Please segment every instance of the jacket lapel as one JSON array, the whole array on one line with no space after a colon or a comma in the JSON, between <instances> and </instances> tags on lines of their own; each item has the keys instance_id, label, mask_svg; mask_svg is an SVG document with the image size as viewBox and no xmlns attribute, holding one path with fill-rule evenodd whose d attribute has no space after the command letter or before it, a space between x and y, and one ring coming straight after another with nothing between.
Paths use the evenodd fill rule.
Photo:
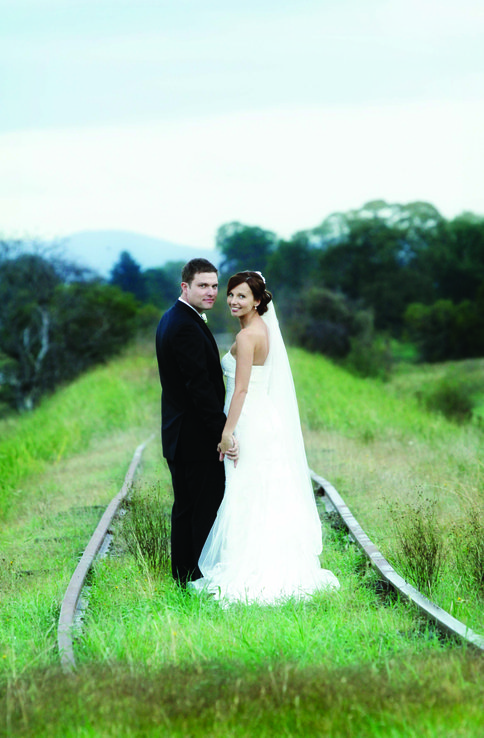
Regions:
<instances>
[{"instance_id":1,"label":"jacket lapel","mask_svg":"<svg viewBox=\"0 0 484 738\"><path fill-rule=\"evenodd\" d=\"M178 299L176 304L180 307L189 315L201 326L210 342L218 358L219 355L219 350L214 337L212 333L205 322L200 316L197 311Z\"/></svg>"},{"instance_id":2,"label":"jacket lapel","mask_svg":"<svg viewBox=\"0 0 484 738\"><path fill-rule=\"evenodd\" d=\"M202 318L199 318L199 319L206 334L211 342L214 349L217 354L218 357L219 354L219 350L214 337L212 333L205 322L204 322Z\"/></svg>"}]
</instances>

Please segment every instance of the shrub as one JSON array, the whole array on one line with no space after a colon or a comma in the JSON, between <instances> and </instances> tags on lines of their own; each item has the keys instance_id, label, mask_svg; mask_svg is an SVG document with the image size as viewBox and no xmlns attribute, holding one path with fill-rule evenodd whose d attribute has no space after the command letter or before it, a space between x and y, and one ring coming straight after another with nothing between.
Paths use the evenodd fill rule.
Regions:
<instances>
[{"instance_id":1,"label":"shrub","mask_svg":"<svg viewBox=\"0 0 484 738\"><path fill-rule=\"evenodd\" d=\"M153 304L145 304L138 309L136 315L136 329L139 335L146 337L150 337L153 342L155 336L157 325L163 312Z\"/></svg>"},{"instance_id":2,"label":"shrub","mask_svg":"<svg viewBox=\"0 0 484 738\"><path fill-rule=\"evenodd\" d=\"M410 338L417 345L422 360L428 362L435 362L444 361L455 356L452 343L453 325L455 307L451 300L440 300L432 305L424 305L420 303L413 303L408 306L405 313L405 322Z\"/></svg>"},{"instance_id":3,"label":"shrub","mask_svg":"<svg viewBox=\"0 0 484 738\"><path fill-rule=\"evenodd\" d=\"M366 377L372 377L387 380L391 373L393 362L393 357L391 347L388 340L381 338L362 338L358 337L351 340L351 350L343 364L353 373L359 376Z\"/></svg>"},{"instance_id":4,"label":"shrub","mask_svg":"<svg viewBox=\"0 0 484 738\"><path fill-rule=\"evenodd\" d=\"M291 316L287 316L284 325L288 332L290 340L300 346L310 351L321 353L334 359L341 359L347 356L351 349L351 339L357 337L363 340L371 339L373 332L373 316L371 311L364 310L350 300L341 293L321 287L313 287L301 294L294 304L291 312Z\"/></svg>"},{"instance_id":5,"label":"shrub","mask_svg":"<svg viewBox=\"0 0 484 738\"><path fill-rule=\"evenodd\" d=\"M439 300L432 305L425 305L418 303L413 303L408 306L405 315L405 322L410 337L418 346L422 360L429 362L438 362L453 359L469 358L482 356L484 349L484 310L482 297L479 295L476 302L465 300L456 305L450 299Z\"/></svg>"},{"instance_id":6,"label":"shrub","mask_svg":"<svg viewBox=\"0 0 484 738\"><path fill-rule=\"evenodd\" d=\"M419 394L419 398L428 410L442 413L447 418L461 423L469 420L472 416L472 412L475 405L475 401L473 397L474 389L473 385L465 379L460 379L455 376L446 376L431 387L421 391Z\"/></svg>"}]
</instances>

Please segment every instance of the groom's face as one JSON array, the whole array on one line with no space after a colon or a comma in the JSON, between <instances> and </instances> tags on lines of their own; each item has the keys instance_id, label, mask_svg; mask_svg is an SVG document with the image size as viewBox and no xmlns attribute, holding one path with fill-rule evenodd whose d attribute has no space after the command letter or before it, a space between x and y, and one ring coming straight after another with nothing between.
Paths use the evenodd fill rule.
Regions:
<instances>
[{"instance_id":1,"label":"groom's face","mask_svg":"<svg viewBox=\"0 0 484 738\"><path fill-rule=\"evenodd\" d=\"M197 273L190 284L183 282L181 283L182 295L183 299L198 311L203 312L212 308L218 293L218 274L209 272L211 273Z\"/></svg>"}]
</instances>

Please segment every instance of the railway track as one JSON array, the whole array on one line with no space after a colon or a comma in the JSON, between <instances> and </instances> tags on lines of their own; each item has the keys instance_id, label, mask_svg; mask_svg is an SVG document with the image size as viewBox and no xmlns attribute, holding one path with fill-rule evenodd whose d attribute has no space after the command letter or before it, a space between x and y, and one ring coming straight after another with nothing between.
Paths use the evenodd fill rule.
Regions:
<instances>
[{"instance_id":1,"label":"railway track","mask_svg":"<svg viewBox=\"0 0 484 738\"><path fill-rule=\"evenodd\" d=\"M329 481L310 470L311 477L315 493L321 500L328 512L336 513L346 527L351 538L360 548L384 581L401 597L412 602L444 635L459 639L474 648L484 652L484 636L477 634L460 621L432 602L398 574L384 557L359 524L340 495ZM66 672L74 671L76 664L73 643L76 622L84 605L82 595L89 572L97 556L107 550L111 537L110 526L123 501L129 493L144 450L153 437L150 437L136 449L121 489L108 506L97 526L69 583L62 603L58 625L57 639L61 665Z\"/></svg>"},{"instance_id":2,"label":"railway track","mask_svg":"<svg viewBox=\"0 0 484 738\"><path fill-rule=\"evenodd\" d=\"M144 450L153 437L152 436L137 447L120 491L111 501L100 520L72 576L65 593L62 603L58 625L57 640L61 664L65 671L72 671L76 665L73 646L73 635L75 623L83 604L81 596L86 580L94 561L99 554L104 552L109 545L111 535L109 531L112 521L130 490Z\"/></svg>"},{"instance_id":3,"label":"railway track","mask_svg":"<svg viewBox=\"0 0 484 738\"><path fill-rule=\"evenodd\" d=\"M477 634L460 621L431 601L396 572L364 531L334 487L326 480L310 470L311 476L316 495L322 496L327 511L337 513L343 522L352 538L368 558L371 564L379 573L383 580L387 582L399 595L415 604L424 615L436 624L437 628L446 635L460 638L472 646L484 651L484 636Z\"/></svg>"}]
</instances>

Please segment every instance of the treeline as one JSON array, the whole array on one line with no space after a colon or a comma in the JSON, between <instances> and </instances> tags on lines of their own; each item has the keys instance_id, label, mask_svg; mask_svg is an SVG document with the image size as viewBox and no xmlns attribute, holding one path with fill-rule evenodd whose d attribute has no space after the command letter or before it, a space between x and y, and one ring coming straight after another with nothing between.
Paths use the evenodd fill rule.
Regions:
<instances>
[{"instance_id":1,"label":"treeline","mask_svg":"<svg viewBox=\"0 0 484 738\"><path fill-rule=\"evenodd\" d=\"M484 218L468 213L448 221L430 204L421 201L404 205L373 201L358 210L332 214L318 227L297 233L287 242L269 231L236 223L223 225L217 233L217 245L223 256L222 272L227 274L248 266L262 271L274 292L287 329L295 343L337 358L346 358L364 373L379 373L389 352L388 338L403 339L415 343L421 360L430 362L484 356Z\"/></svg>"},{"instance_id":2,"label":"treeline","mask_svg":"<svg viewBox=\"0 0 484 738\"><path fill-rule=\"evenodd\" d=\"M404 205L373 201L356 210L332 214L318 227L298 232L289 240L280 239L276 234L263 228L234 222L222 225L217 232L216 245L221 257L220 267L222 292L228 276L236 271L253 268L263 272L274 294L286 335L291 342L340 360L363 375L386 374L391 366L393 338L412 344L420 360L431 362L484 356L484 218L468 213L448 221L429 203L417 202ZM111 272L111 282L162 311L178 296L182 262L169 263L159 268L144 271L125 251ZM233 326L222 297L211 312L210 325L214 331L231 331Z\"/></svg>"},{"instance_id":3,"label":"treeline","mask_svg":"<svg viewBox=\"0 0 484 738\"><path fill-rule=\"evenodd\" d=\"M228 277L236 271L251 268L262 271L275 296L281 321L291 342L341 361L363 375L387 375L392 362L394 339L414 345L419 360L433 362L484 356L484 218L468 213L448 221L429 203L417 202L404 205L373 201L356 210L331 215L318 227L298 232L289 240L280 239L273 231L236 222L223 224L217 232L216 245L221 257L220 271L222 294ZM140 302L155 305L161 312L178 297L182 262L169 263L157 269L143 270L126 251L111 272L111 283L133 294ZM233 326L222 295L210 315L210 326L215 332L232 330Z\"/></svg>"},{"instance_id":4,"label":"treeline","mask_svg":"<svg viewBox=\"0 0 484 738\"><path fill-rule=\"evenodd\" d=\"M392 363L392 339L413 343L421 360L432 362L484 356L484 218L468 213L447 221L430 203L418 202L405 205L374 201L357 210L329 215L320 226L296 233L288 241L263 228L234 222L220 226L215 242L220 254L221 297L210 314L210 326L214 332L234 330L223 296L223 288L230 273L250 268L262 271L274 295L286 336L293 343L334 358L363 375L386 375ZM141 327L153 328L160 314L178 297L182 262L168 263L155 269L143 270L128 252L122 252L107 281L61 257L58 251L33 244L0 240L0 403L21 410L33 408L41 396L93 365L105 360L123 348Z\"/></svg>"},{"instance_id":5,"label":"treeline","mask_svg":"<svg viewBox=\"0 0 484 738\"><path fill-rule=\"evenodd\" d=\"M127 251L122 251L118 260L111 270L109 282L124 291L132 294L139 302L157 307L161 310L165 309L175 301L180 294L181 271L185 261L178 261L168 262L161 267L144 270L140 266Z\"/></svg>"}]
</instances>

